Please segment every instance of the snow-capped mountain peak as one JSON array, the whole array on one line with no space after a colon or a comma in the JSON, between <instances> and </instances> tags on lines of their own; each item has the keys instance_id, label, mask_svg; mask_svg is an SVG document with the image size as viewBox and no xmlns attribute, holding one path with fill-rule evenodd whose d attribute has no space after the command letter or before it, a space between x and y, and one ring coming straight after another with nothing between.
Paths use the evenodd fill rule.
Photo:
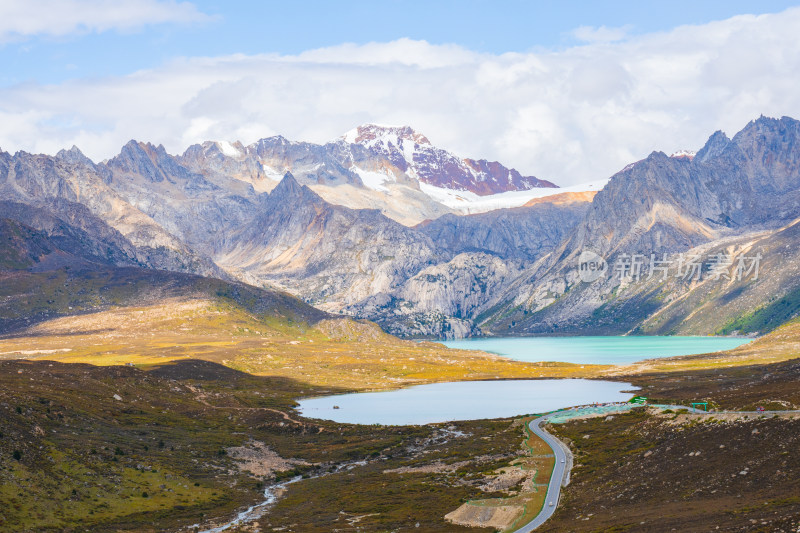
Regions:
<instances>
[{"instance_id":1,"label":"snow-capped mountain peak","mask_svg":"<svg viewBox=\"0 0 800 533\"><path fill-rule=\"evenodd\" d=\"M689 150L683 149L682 149L670 155L671 158L683 158L690 159L690 160L694 158L697 152Z\"/></svg>"},{"instance_id":2,"label":"snow-capped mountain peak","mask_svg":"<svg viewBox=\"0 0 800 533\"><path fill-rule=\"evenodd\" d=\"M361 145L377 155L386 159L411 178L435 187L457 191L469 191L480 196L490 195L509 191L526 190L542 187L555 187L552 183L529 176L524 176L514 169L508 168L499 163L485 160L464 159L446 150L433 146L425 136L408 126L385 126L374 124L365 124L351 130L340 138L343 142Z\"/></svg>"},{"instance_id":3,"label":"snow-capped mountain peak","mask_svg":"<svg viewBox=\"0 0 800 533\"><path fill-rule=\"evenodd\" d=\"M390 143L397 146L405 141L410 141L415 144L424 145L431 145L430 141L422 134L407 126L393 126L374 124L363 124L347 132L342 139L351 144L361 144L370 147L379 144L387 145Z\"/></svg>"}]
</instances>

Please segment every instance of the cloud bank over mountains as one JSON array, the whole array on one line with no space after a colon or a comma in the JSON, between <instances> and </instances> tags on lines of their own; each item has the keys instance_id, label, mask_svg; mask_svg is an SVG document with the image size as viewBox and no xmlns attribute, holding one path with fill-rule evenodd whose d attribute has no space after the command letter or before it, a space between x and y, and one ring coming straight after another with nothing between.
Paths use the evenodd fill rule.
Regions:
<instances>
[{"instance_id":1,"label":"cloud bank over mountains","mask_svg":"<svg viewBox=\"0 0 800 533\"><path fill-rule=\"evenodd\" d=\"M498 160L523 172L566 185L603 178L654 150L699 149L709 132L720 128L732 134L755 115L800 115L800 41L795 37L800 23L800 7L780 13L756 16L744 15L702 25L677 27L671 31L631 37L615 28L579 28L587 44L560 50L543 50L497 55L478 53L456 45L436 45L407 39L362 45L344 44L288 56L272 54L177 59L160 67L119 77L74 80L54 85L24 84L0 89L0 149L11 150L52 153L75 144L97 161L111 156L131 137L163 144L170 152L182 152L188 145L205 140L240 140L246 143L278 133L292 140L326 142L361 123L407 124L424 133L433 143L463 155ZM182 4L170 3L177 16L204 16ZM0 34L57 31L0 27Z\"/></svg>"}]
</instances>

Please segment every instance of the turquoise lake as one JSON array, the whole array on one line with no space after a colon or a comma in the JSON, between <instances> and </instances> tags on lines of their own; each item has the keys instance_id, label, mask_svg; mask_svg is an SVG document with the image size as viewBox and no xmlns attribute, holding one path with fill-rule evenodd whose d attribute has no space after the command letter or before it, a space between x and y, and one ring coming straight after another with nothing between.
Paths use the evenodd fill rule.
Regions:
<instances>
[{"instance_id":1,"label":"turquoise lake","mask_svg":"<svg viewBox=\"0 0 800 533\"><path fill-rule=\"evenodd\" d=\"M508 380L455 382L421 385L393 391L345 394L299 400L298 410L305 417L331 420L342 423L396 425L422 424L460 420L500 418L547 412L570 406L598 403L627 402L633 395L631 385L627 383L584 379L542 379L538 380Z\"/></svg>"},{"instance_id":2,"label":"turquoise lake","mask_svg":"<svg viewBox=\"0 0 800 533\"><path fill-rule=\"evenodd\" d=\"M700 354L732 349L747 343L753 339L724 337L674 336L584 336L582 337L527 337L466 339L440 342L451 348L480 350L505 356L516 360L530 362L552 361L583 364L628 364L646 359Z\"/></svg>"},{"instance_id":3,"label":"turquoise lake","mask_svg":"<svg viewBox=\"0 0 800 533\"><path fill-rule=\"evenodd\" d=\"M460 420L499 418L546 412L574 406L598 403L626 402L633 396L631 384L610 381L574 379L471 381L421 385L393 391L346 394L300 400L298 409L305 417L326 419L344 423L393 425L422 424ZM562 337L484 338L442 342L449 347L487 351L525 362L553 361L583 364L625 364L652 358L699 354L731 349L746 343L751 339L719 337L607 337Z\"/></svg>"}]
</instances>

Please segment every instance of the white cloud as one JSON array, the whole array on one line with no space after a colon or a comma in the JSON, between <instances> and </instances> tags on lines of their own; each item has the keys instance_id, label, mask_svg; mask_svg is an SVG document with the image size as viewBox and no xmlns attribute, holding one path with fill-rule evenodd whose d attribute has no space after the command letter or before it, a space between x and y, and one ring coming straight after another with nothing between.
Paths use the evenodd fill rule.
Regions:
<instances>
[{"instance_id":1,"label":"white cloud","mask_svg":"<svg viewBox=\"0 0 800 533\"><path fill-rule=\"evenodd\" d=\"M616 27L612 27L602 26L598 27L586 26L581 26L572 31L572 35L580 41L592 43L608 43L622 40L626 37L631 28L630 26Z\"/></svg>"},{"instance_id":2,"label":"white cloud","mask_svg":"<svg viewBox=\"0 0 800 533\"><path fill-rule=\"evenodd\" d=\"M417 41L406 38L402 38L392 42L390 47L383 43L372 42L362 45L350 43L305 52L295 57L287 58L291 61L306 61L321 64L340 64L374 66L395 64L425 68L438 68L460 64L467 64L474 61L474 54L457 45L432 45L424 41Z\"/></svg>"},{"instance_id":3,"label":"white cloud","mask_svg":"<svg viewBox=\"0 0 800 533\"><path fill-rule=\"evenodd\" d=\"M194 5L188 2L177 2L173 0L34 0L0 0L0 43L38 35L55 36L63 36L76 33L101 32L112 30L133 30L149 24L170 23L188 23L206 20L207 16L199 12Z\"/></svg>"},{"instance_id":4,"label":"white cloud","mask_svg":"<svg viewBox=\"0 0 800 533\"><path fill-rule=\"evenodd\" d=\"M465 156L498 160L517 169L565 185L604 178L654 150L699 149L711 133L719 128L731 134L759 115L800 117L800 42L795 35L800 23L800 8L778 14L737 17L700 26L683 26L667 32L626 38L623 42L591 43L559 51L495 55L480 54L452 45L439 46L406 39L360 46L347 44L291 56L270 55L180 59L157 69L101 80L72 81L57 85L30 85L0 89L0 148L51 153L75 143L96 160L113 156L131 137L163 144L174 154L201 140L241 140L246 143L278 133L295 140L325 142L364 122L409 124L426 134L434 143Z\"/></svg>"}]
</instances>

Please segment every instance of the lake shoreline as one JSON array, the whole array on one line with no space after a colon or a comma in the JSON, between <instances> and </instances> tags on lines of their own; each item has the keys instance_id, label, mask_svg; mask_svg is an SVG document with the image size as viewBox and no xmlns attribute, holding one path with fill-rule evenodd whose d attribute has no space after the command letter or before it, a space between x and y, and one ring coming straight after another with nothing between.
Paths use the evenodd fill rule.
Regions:
<instances>
[{"instance_id":1,"label":"lake shoreline","mask_svg":"<svg viewBox=\"0 0 800 533\"><path fill-rule=\"evenodd\" d=\"M752 341L753 339L741 337L683 336L573 336L567 337L545 336L487 337L445 341L439 341L444 346L454 349L476 350L523 362L560 364L625 366L643 361L654 359L697 356L732 350Z\"/></svg>"},{"instance_id":2,"label":"lake shoreline","mask_svg":"<svg viewBox=\"0 0 800 533\"><path fill-rule=\"evenodd\" d=\"M375 424L396 426L436 424L470 420L510 418L548 412L578 405L604 404L626 402L634 395L637 387L629 382L620 380L584 379L568 378L564 379L476 380L423 384L390 391L361 392L312 397L299 399L296 411L304 418L329 420L339 423L367 425Z\"/></svg>"}]
</instances>

